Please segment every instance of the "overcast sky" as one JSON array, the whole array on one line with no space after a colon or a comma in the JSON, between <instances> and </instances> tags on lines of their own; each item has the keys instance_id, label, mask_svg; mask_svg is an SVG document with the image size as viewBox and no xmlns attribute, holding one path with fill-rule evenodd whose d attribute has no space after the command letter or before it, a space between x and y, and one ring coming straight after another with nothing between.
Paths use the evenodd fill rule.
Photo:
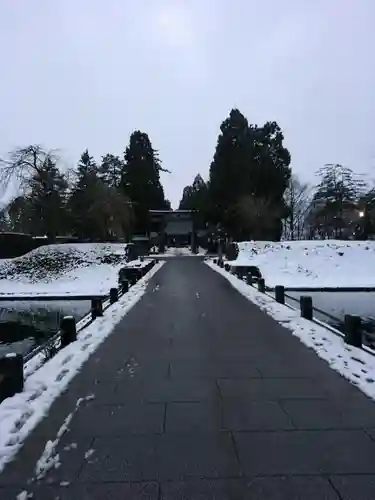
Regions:
<instances>
[{"instance_id":1,"label":"overcast sky","mask_svg":"<svg viewBox=\"0 0 375 500\"><path fill-rule=\"evenodd\" d=\"M74 165L85 148L97 159L108 152L122 155L132 131L138 129L147 132L165 167L173 172L162 177L167 196L176 207L184 186L192 181L197 171L207 177L220 126L232 107L238 107L251 123L260 124L267 120L276 120L284 130L286 146L291 150L293 170L304 180L312 181L316 170L325 163L338 162L375 178L375 29L375 0L55 0L0 0L0 155L17 146L40 142L47 148L59 148L66 164Z\"/></svg>"}]
</instances>

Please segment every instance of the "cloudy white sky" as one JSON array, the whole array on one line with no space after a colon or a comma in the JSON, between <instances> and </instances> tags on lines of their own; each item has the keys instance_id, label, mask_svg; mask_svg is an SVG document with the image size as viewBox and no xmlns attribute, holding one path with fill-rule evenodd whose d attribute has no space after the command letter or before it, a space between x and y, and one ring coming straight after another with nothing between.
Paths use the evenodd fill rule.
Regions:
<instances>
[{"instance_id":1,"label":"cloudy white sky","mask_svg":"<svg viewBox=\"0 0 375 500\"><path fill-rule=\"evenodd\" d=\"M375 177L375 68L374 61L375 33L375 0L59 0L0 0L0 155L21 144L40 143L49 148L59 148L66 164L74 165L85 147L98 159L108 151L121 155L133 129L147 131L164 164L173 173L162 177L166 193L176 207L184 186L192 181L197 171L207 177L221 122L233 107L238 107L253 124L276 119L284 131L286 144L292 154L292 167L303 180L312 181L316 170L325 163L338 162Z\"/></svg>"}]
</instances>

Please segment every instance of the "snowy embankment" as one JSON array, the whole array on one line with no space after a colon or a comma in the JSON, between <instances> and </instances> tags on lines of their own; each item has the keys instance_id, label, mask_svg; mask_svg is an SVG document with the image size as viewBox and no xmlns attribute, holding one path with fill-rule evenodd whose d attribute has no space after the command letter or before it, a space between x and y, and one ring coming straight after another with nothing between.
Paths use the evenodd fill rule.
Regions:
<instances>
[{"instance_id":1,"label":"snowy embankment","mask_svg":"<svg viewBox=\"0 0 375 500\"><path fill-rule=\"evenodd\" d=\"M160 261L124 295L116 303L106 310L103 317L97 319L90 325L79 333L77 340L57 353L54 357L35 371L27 367L24 391L10 398L4 400L0 405L0 420L1 424L0 441L0 472L9 460L16 454L31 431L46 414L53 401L58 397L77 373L88 358L111 333L113 329L144 294L149 280L160 268L164 262ZM87 395L89 399L95 395Z\"/></svg>"},{"instance_id":2,"label":"snowy embankment","mask_svg":"<svg viewBox=\"0 0 375 500\"><path fill-rule=\"evenodd\" d=\"M59 244L40 247L19 258L0 260L0 295L69 295L108 294L110 288L117 285L119 269L125 264L125 245L114 243L89 243L85 244Z\"/></svg>"},{"instance_id":3,"label":"snowy embankment","mask_svg":"<svg viewBox=\"0 0 375 500\"><path fill-rule=\"evenodd\" d=\"M375 358L367 348L359 349L346 344L341 336L326 328L320 324L301 318L299 310L278 303L270 296L260 293L253 287L209 261L205 261L207 265L227 279L236 290L259 307L278 322L288 329L308 347L314 349L318 356L326 361L330 367L339 373L365 393L369 397L375 400Z\"/></svg>"},{"instance_id":4,"label":"snowy embankment","mask_svg":"<svg viewBox=\"0 0 375 500\"><path fill-rule=\"evenodd\" d=\"M264 242L257 241L253 242L238 242L239 252L238 258L229 264L236 265L251 265L258 266L265 280L267 286L282 285L286 287L375 287L375 241L305 240L303 241Z\"/></svg>"}]
</instances>

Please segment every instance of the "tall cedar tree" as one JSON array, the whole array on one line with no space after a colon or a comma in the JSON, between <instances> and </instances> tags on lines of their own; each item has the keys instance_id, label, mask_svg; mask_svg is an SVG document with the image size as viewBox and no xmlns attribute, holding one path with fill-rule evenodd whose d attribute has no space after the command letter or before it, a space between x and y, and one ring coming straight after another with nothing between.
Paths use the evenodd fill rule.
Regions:
<instances>
[{"instance_id":1,"label":"tall cedar tree","mask_svg":"<svg viewBox=\"0 0 375 500\"><path fill-rule=\"evenodd\" d=\"M141 234L147 234L150 230L150 219L149 210L154 209L168 209L170 205L165 198L163 188L160 181L160 174L161 168L157 153L153 148L147 134L140 131L135 131L131 134L129 146L126 149L124 158L125 160L121 185L123 193L131 200L134 216L135 232Z\"/></svg>"},{"instance_id":2,"label":"tall cedar tree","mask_svg":"<svg viewBox=\"0 0 375 500\"><path fill-rule=\"evenodd\" d=\"M201 228L205 228L208 216L208 186L200 174L197 174L192 185L187 186L184 188L182 198L179 205L179 209L192 210L197 211L194 216L196 227Z\"/></svg>"},{"instance_id":3,"label":"tall cedar tree","mask_svg":"<svg viewBox=\"0 0 375 500\"><path fill-rule=\"evenodd\" d=\"M211 217L213 222L219 223L225 227L227 231L232 232L235 228L235 220L233 220L233 211L241 195L246 193L246 187L243 181L246 174L246 169L248 165L249 156L248 123L245 117L236 109L230 112L230 116L220 125L221 134L219 135L214 157L210 167L210 173L209 186Z\"/></svg>"},{"instance_id":4,"label":"tall cedar tree","mask_svg":"<svg viewBox=\"0 0 375 500\"><path fill-rule=\"evenodd\" d=\"M69 202L72 232L76 236L83 238L92 238L98 237L98 227L93 209L97 201L97 188L99 180L97 167L93 158L86 149L81 156L77 171L77 178Z\"/></svg>"},{"instance_id":5,"label":"tall cedar tree","mask_svg":"<svg viewBox=\"0 0 375 500\"><path fill-rule=\"evenodd\" d=\"M290 166L290 155L288 151L283 145L283 135L276 122L268 122L262 127L249 125L247 120L238 109L233 109L227 119L222 123L213 162L210 167L209 192L209 199L210 217L212 222L221 224L226 230L229 235L236 239L248 238L254 235L260 235L267 239L280 239L282 228L282 219L285 215L285 204L283 198L284 192L288 184L291 173ZM271 220L266 226L260 221L265 219L263 213L261 218L256 214L250 214L248 210L253 210L257 205L270 213ZM250 227L255 224L263 227ZM247 210L242 210L245 205Z\"/></svg>"}]
</instances>

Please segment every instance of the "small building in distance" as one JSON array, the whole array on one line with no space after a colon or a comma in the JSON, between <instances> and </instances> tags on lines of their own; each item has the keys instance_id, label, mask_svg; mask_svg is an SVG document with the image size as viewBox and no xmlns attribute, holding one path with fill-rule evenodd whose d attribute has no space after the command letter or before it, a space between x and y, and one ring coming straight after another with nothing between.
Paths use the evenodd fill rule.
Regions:
<instances>
[{"instance_id":1,"label":"small building in distance","mask_svg":"<svg viewBox=\"0 0 375 500\"><path fill-rule=\"evenodd\" d=\"M154 244L159 244L164 242L164 245L173 247L186 246L192 246L195 244L196 236L196 232L194 224L193 215L194 211L190 210L150 210L151 222L152 228L151 235L159 241Z\"/></svg>"}]
</instances>

